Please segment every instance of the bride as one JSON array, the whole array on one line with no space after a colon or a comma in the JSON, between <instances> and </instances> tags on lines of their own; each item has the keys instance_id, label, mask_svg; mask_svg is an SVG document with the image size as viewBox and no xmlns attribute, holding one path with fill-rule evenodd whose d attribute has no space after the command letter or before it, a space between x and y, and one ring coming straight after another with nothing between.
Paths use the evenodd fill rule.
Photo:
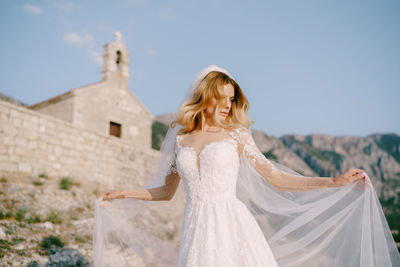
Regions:
<instances>
[{"instance_id":1,"label":"bride","mask_svg":"<svg viewBox=\"0 0 400 267\"><path fill-rule=\"evenodd\" d=\"M370 179L364 170L351 168L337 177L305 177L286 167L265 157L255 144L249 128L253 122L247 115L249 104L242 90L227 70L211 64L197 75L185 96L175 119L170 125L162 145L160 158L149 179L153 182L136 190L109 190L96 203L94 241L94 266L112 266L118 259L126 266L137 266L139 261L145 266L205 266L209 267L238 266L357 266L400 266L400 257ZM186 201L183 214L179 248L164 240L140 223L146 211L145 202L172 200L181 179L184 185Z\"/></svg>"}]
</instances>

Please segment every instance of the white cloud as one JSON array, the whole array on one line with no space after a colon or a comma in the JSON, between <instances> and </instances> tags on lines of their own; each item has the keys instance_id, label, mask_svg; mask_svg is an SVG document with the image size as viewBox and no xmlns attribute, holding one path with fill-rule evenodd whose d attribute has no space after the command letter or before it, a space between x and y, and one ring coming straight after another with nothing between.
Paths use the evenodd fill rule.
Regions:
<instances>
[{"instance_id":1,"label":"white cloud","mask_svg":"<svg viewBox=\"0 0 400 267\"><path fill-rule=\"evenodd\" d=\"M67 43L81 47L84 47L82 46L93 44L93 36L89 34L83 35L81 35L77 33L67 33L63 35L64 42L65 40Z\"/></svg>"},{"instance_id":2,"label":"white cloud","mask_svg":"<svg viewBox=\"0 0 400 267\"><path fill-rule=\"evenodd\" d=\"M89 54L92 61L93 62L97 64L99 66L103 66L103 59L102 55L98 52L94 50L89 50Z\"/></svg>"},{"instance_id":3,"label":"white cloud","mask_svg":"<svg viewBox=\"0 0 400 267\"><path fill-rule=\"evenodd\" d=\"M73 8L77 6L75 4L71 2L61 1L53 1L52 3L53 7L62 11L67 12L73 9Z\"/></svg>"},{"instance_id":4,"label":"white cloud","mask_svg":"<svg viewBox=\"0 0 400 267\"><path fill-rule=\"evenodd\" d=\"M146 52L148 55L153 56L157 54L157 51L155 49L149 48L148 48Z\"/></svg>"},{"instance_id":5,"label":"white cloud","mask_svg":"<svg viewBox=\"0 0 400 267\"><path fill-rule=\"evenodd\" d=\"M72 33L67 33L63 35L63 40L67 43L81 48L85 50L88 54L92 62L93 62L99 66L103 66L103 59L101 54L96 49L94 45L94 39L92 35L90 34L84 34L82 35L78 33L74 32Z\"/></svg>"},{"instance_id":6,"label":"white cloud","mask_svg":"<svg viewBox=\"0 0 400 267\"><path fill-rule=\"evenodd\" d=\"M41 15L43 14L43 10L37 6L30 4L26 3L25 5L24 3L23 9L28 12L34 15Z\"/></svg>"}]
</instances>

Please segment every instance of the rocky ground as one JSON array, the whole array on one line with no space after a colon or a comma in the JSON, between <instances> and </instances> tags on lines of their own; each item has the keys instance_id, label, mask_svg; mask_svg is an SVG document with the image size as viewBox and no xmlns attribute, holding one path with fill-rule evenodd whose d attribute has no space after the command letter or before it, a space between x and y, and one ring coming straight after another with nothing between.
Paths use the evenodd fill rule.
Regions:
<instances>
[{"instance_id":1,"label":"rocky ground","mask_svg":"<svg viewBox=\"0 0 400 267\"><path fill-rule=\"evenodd\" d=\"M42 249L42 240L47 237L56 237L64 244L64 248L78 250L91 264L92 250L92 232L94 212L94 202L104 190L94 186L82 184L68 177L48 177L45 173L36 177L22 174L6 174L2 173L0 179L0 266L26 266L35 260L39 265L47 263L50 255L49 250Z\"/></svg>"}]
</instances>

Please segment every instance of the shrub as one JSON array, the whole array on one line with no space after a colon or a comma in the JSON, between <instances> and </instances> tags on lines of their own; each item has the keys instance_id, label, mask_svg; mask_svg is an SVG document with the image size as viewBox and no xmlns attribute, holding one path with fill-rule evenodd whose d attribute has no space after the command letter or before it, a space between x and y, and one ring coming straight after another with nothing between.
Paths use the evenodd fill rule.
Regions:
<instances>
[{"instance_id":1,"label":"shrub","mask_svg":"<svg viewBox=\"0 0 400 267\"><path fill-rule=\"evenodd\" d=\"M44 184L44 183L38 180L34 180L36 181L33 181L33 184L36 186L40 186Z\"/></svg>"},{"instance_id":2,"label":"shrub","mask_svg":"<svg viewBox=\"0 0 400 267\"><path fill-rule=\"evenodd\" d=\"M2 210L4 211L0 211L0 220L2 219L9 218L13 217L12 213L9 211Z\"/></svg>"},{"instance_id":3,"label":"shrub","mask_svg":"<svg viewBox=\"0 0 400 267\"><path fill-rule=\"evenodd\" d=\"M60 189L65 190L69 190L72 185L73 185L73 181L69 178L67 177L63 177L60 182L59 187Z\"/></svg>"},{"instance_id":4,"label":"shrub","mask_svg":"<svg viewBox=\"0 0 400 267\"><path fill-rule=\"evenodd\" d=\"M59 247L63 247L64 245L62 241L57 237L53 236L49 236L44 238L43 238L41 242L41 249L47 250L51 248L52 246Z\"/></svg>"},{"instance_id":5,"label":"shrub","mask_svg":"<svg viewBox=\"0 0 400 267\"><path fill-rule=\"evenodd\" d=\"M11 229L6 229L5 232L5 234L10 235L11 235L15 232Z\"/></svg>"},{"instance_id":6,"label":"shrub","mask_svg":"<svg viewBox=\"0 0 400 267\"><path fill-rule=\"evenodd\" d=\"M80 236L76 236L75 239L76 242L79 243L85 243L86 242L85 238Z\"/></svg>"},{"instance_id":7,"label":"shrub","mask_svg":"<svg viewBox=\"0 0 400 267\"><path fill-rule=\"evenodd\" d=\"M21 243L21 242L25 241L25 239L21 237L16 237L12 238L12 243L11 241L12 245L16 245Z\"/></svg>"},{"instance_id":8,"label":"shrub","mask_svg":"<svg viewBox=\"0 0 400 267\"><path fill-rule=\"evenodd\" d=\"M6 252L11 251L12 251L12 246L11 242L10 242L6 240L0 239L0 259L4 257L6 253Z\"/></svg>"},{"instance_id":9,"label":"shrub","mask_svg":"<svg viewBox=\"0 0 400 267\"><path fill-rule=\"evenodd\" d=\"M27 209L24 207L19 207L15 215L15 217L17 221L21 221L25 219L25 216L27 212Z\"/></svg>"},{"instance_id":10,"label":"shrub","mask_svg":"<svg viewBox=\"0 0 400 267\"><path fill-rule=\"evenodd\" d=\"M32 223L40 223L41 221L41 219L39 215L35 214L33 214L33 215L26 219L26 222L31 224Z\"/></svg>"},{"instance_id":11,"label":"shrub","mask_svg":"<svg viewBox=\"0 0 400 267\"><path fill-rule=\"evenodd\" d=\"M56 212L52 211L51 212L48 216L45 221L49 221L53 223L54 224L59 224L63 221L61 219Z\"/></svg>"},{"instance_id":12,"label":"shrub","mask_svg":"<svg viewBox=\"0 0 400 267\"><path fill-rule=\"evenodd\" d=\"M42 178L46 178L47 180L48 176L44 173L40 173L38 176Z\"/></svg>"}]
</instances>

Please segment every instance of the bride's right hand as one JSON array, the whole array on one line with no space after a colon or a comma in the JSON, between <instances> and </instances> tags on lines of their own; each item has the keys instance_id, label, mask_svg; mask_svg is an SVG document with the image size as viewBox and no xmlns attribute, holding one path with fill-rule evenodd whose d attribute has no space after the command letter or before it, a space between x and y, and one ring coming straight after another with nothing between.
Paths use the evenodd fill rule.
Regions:
<instances>
[{"instance_id":1,"label":"bride's right hand","mask_svg":"<svg viewBox=\"0 0 400 267\"><path fill-rule=\"evenodd\" d=\"M109 190L103 194L102 198L103 202L104 200L115 199L119 199L126 198L126 191L114 190Z\"/></svg>"},{"instance_id":2,"label":"bride's right hand","mask_svg":"<svg viewBox=\"0 0 400 267\"><path fill-rule=\"evenodd\" d=\"M351 168L344 173L334 178L336 184L341 185L339 186L346 185L360 179L364 179L365 181L365 178L367 175L365 171L361 169L357 169Z\"/></svg>"}]
</instances>

